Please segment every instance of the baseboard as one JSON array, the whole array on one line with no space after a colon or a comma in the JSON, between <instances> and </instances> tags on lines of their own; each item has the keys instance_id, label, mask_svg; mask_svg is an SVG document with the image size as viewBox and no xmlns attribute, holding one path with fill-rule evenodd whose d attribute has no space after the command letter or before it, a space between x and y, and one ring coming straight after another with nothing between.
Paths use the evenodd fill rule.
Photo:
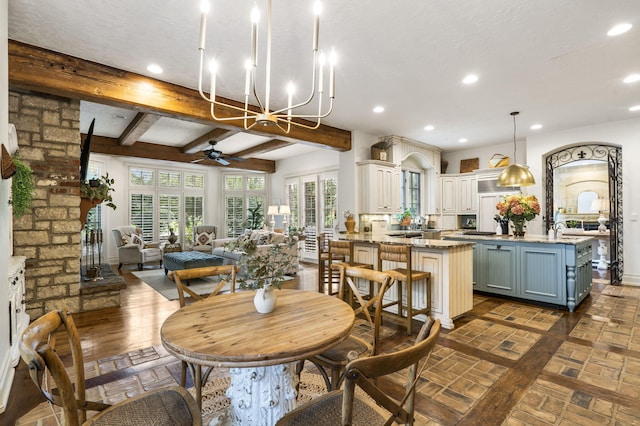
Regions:
<instances>
[{"instance_id":1,"label":"baseboard","mask_svg":"<svg viewBox=\"0 0 640 426\"><path fill-rule=\"evenodd\" d=\"M629 274L625 273L623 276L622 284L626 285L635 286L640 286L640 275L636 274Z\"/></svg>"}]
</instances>

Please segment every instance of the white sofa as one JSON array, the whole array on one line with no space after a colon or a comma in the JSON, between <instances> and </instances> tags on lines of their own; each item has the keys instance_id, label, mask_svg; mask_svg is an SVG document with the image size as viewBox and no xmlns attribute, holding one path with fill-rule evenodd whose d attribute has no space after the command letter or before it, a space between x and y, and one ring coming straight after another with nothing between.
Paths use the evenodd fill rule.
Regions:
<instances>
[{"instance_id":1,"label":"white sofa","mask_svg":"<svg viewBox=\"0 0 640 426\"><path fill-rule=\"evenodd\" d=\"M275 245L280 244L284 250L288 250L293 260L290 268L287 272L287 275L296 274L299 268L298 257L297 244L288 245L288 237L283 234L268 231L258 230L254 230L245 232L245 237L256 241L258 251L266 251ZM244 252L238 250L230 251L225 248L226 244L237 240L237 238L222 238L213 240L212 245L212 254L224 258L224 264L236 264L240 257L244 255ZM238 276L244 276L246 272L241 269L238 273ZM260 243L267 240L270 243L264 244Z\"/></svg>"}]
</instances>

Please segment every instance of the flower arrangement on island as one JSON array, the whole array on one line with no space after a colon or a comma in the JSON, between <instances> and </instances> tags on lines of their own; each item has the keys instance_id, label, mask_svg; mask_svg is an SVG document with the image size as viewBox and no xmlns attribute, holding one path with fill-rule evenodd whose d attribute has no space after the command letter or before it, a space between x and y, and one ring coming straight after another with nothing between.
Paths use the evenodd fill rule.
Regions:
<instances>
[{"instance_id":1,"label":"flower arrangement on island","mask_svg":"<svg viewBox=\"0 0 640 426\"><path fill-rule=\"evenodd\" d=\"M536 197L531 195L524 196L522 193L517 195L505 195L502 200L496 204L496 208L502 218L505 218L513 223L514 231L514 236L524 236L524 230L525 222L533 220L540 212L540 205Z\"/></svg>"}]
</instances>

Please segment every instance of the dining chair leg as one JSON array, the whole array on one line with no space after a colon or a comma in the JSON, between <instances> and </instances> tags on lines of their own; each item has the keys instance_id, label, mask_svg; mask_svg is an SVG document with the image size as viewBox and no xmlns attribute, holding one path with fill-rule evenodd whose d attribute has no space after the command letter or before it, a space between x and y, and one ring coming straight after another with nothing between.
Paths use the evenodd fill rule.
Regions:
<instances>
[{"instance_id":1,"label":"dining chair leg","mask_svg":"<svg viewBox=\"0 0 640 426\"><path fill-rule=\"evenodd\" d=\"M412 328L413 310L413 306L412 297L413 293L412 288L412 283L408 279L406 291L407 295L407 335L412 335Z\"/></svg>"}]
</instances>

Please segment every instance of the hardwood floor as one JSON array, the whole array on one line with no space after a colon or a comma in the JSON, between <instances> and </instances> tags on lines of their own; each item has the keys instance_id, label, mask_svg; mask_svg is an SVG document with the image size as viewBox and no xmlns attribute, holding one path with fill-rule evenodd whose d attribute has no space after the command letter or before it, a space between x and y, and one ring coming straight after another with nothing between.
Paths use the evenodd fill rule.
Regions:
<instances>
[{"instance_id":1,"label":"hardwood floor","mask_svg":"<svg viewBox=\"0 0 640 426\"><path fill-rule=\"evenodd\" d=\"M640 415L635 408L640 404L640 287L612 287L598 279L590 296L573 312L480 295L474 297L474 309L455 321L456 330L444 330L429 360L429 364L417 388L416 409L422 424L455 425L589 424L640 424ZM127 289L122 291L122 307L74 314L86 362L160 344L159 329L165 318L179 308L178 301L169 301L126 270L121 273L127 281ZM21 362L13 386L7 411L0 416L0 425L10 425L41 401L27 374L25 366ZM305 264L295 280L284 283L286 287L315 291L317 287L317 266ZM385 322L395 333L383 340L383 351L410 342L400 326ZM391 376L383 381L390 394L397 393L399 380Z\"/></svg>"}]
</instances>

